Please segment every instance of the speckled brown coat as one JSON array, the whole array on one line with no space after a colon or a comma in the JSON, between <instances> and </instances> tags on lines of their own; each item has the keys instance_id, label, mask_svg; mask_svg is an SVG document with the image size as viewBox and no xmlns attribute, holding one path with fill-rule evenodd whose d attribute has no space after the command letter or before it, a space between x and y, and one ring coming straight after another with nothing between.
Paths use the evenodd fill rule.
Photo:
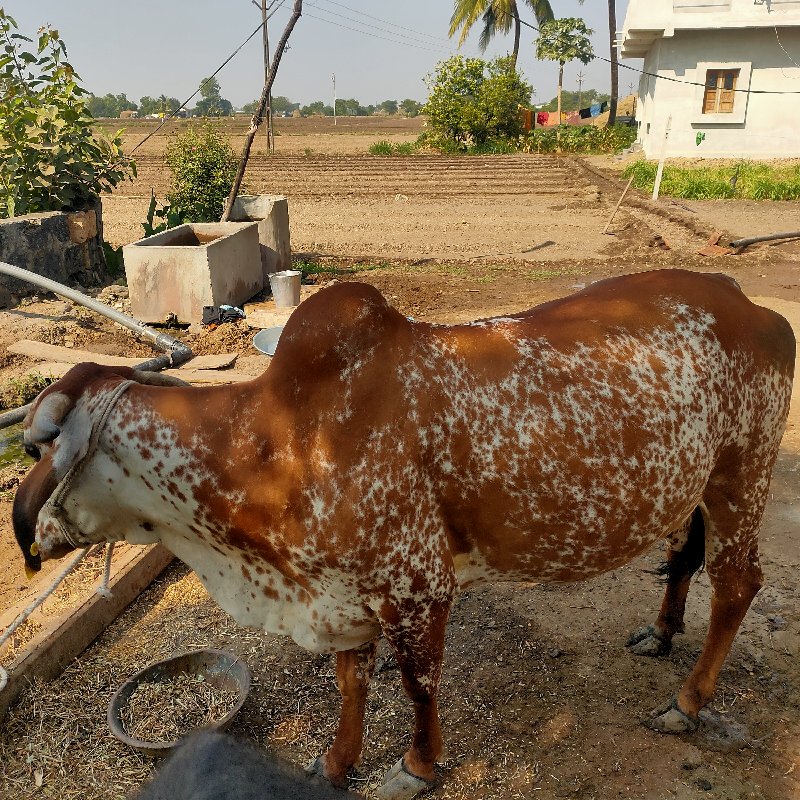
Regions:
<instances>
[{"instance_id":1,"label":"speckled brown coat","mask_svg":"<svg viewBox=\"0 0 800 800\"><path fill-rule=\"evenodd\" d=\"M417 717L413 745L384 788L386 798L408 796L431 780L441 743L436 703L446 619L458 588L484 580L569 581L590 577L628 562L660 538L668 539L673 568L660 616L633 641L638 652L662 652L681 628L688 581L704 558L714 591L707 642L697 664L662 721L664 731L691 722L711 696L723 660L761 580L756 537L790 400L795 346L792 330L782 317L752 304L726 277L665 270L602 281L577 294L516 315L449 327L409 321L388 305L376 290L363 284L338 284L311 297L291 316L269 370L251 383L219 388L183 388L139 385L142 377L124 369L81 364L41 395L26 425L26 441L42 458L21 487L14 506L17 536L31 568L82 543L104 540L160 541L195 569L213 597L240 623L286 634L313 651L336 651L343 712L335 741L317 768L339 784L360 753L366 691L381 633L394 648Z\"/></svg>"}]
</instances>

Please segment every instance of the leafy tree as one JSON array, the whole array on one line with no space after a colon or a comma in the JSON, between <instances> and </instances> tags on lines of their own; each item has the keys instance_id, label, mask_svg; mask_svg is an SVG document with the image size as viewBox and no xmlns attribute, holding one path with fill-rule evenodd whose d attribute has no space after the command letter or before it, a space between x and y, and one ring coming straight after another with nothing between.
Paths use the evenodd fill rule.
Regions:
<instances>
[{"instance_id":1,"label":"leafy tree","mask_svg":"<svg viewBox=\"0 0 800 800\"><path fill-rule=\"evenodd\" d=\"M325 105L323 101L316 101L301 108L301 113L303 117L318 115L333 115L333 108ZM328 114L328 110L330 110L330 114Z\"/></svg>"},{"instance_id":2,"label":"leafy tree","mask_svg":"<svg viewBox=\"0 0 800 800\"><path fill-rule=\"evenodd\" d=\"M596 103L609 102L611 96L606 93L601 93L595 89L585 89L581 92L565 90L562 91L562 107L565 109L575 109L584 108ZM556 112L558 105L558 94L547 103L541 106L539 110Z\"/></svg>"},{"instance_id":3,"label":"leafy tree","mask_svg":"<svg viewBox=\"0 0 800 800\"><path fill-rule=\"evenodd\" d=\"M121 181L135 174L135 163L122 155L120 135L102 137L92 128L93 119L88 109L88 94L80 85L80 78L67 60L67 50L57 31L47 26L40 29L34 53L24 49L31 39L18 33L17 22L0 7L0 118L2 125L0 136L0 218L44 211L82 209L94 203L101 192L109 192Z\"/></svg>"},{"instance_id":4,"label":"leafy tree","mask_svg":"<svg viewBox=\"0 0 800 800\"><path fill-rule=\"evenodd\" d=\"M173 113L179 109L181 105L181 101L173 97L167 97L163 94L157 98L147 96L140 98L139 113L143 116L148 115Z\"/></svg>"},{"instance_id":5,"label":"leafy tree","mask_svg":"<svg viewBox=\"0 0 800 800\"><path fill-rule=\"evenodd\" d=\"M124 93L116 95L110 93L100 97L96 96L92 94L88 96L87 103L87 108L94 118L102 117L119 117L122 111L129 110L137 110L137 105L129 100Z\"/></svg>"},{"instance_id":6,"label":"leafy tree","mask_svg":"<svg viewBox=\"0 0 800 800\"><path fill-rule=\"evenodd\" d=\"M541 60L552 60L559 62L558 107L559 121L562 108L563 73L565 64L574 60L579 60L585 65L595 58L589 36L593 33L581 18L563 18L544 23L540 27L540 34L536 44L536 57Z\"/></svg>"},{"instance_id":7,"label":"leafy tree","mask_svg":"<svg viewBox=\"0 0 800 800\"><path fill-rule=\"evenodd\" d=\"M400 109L409 117L417 117L422 108L422 104L412 99L408 98L400 102Z\"/></svg>"},{"instance_id":8,"label":"leafy tree","mask_svg":"<svg viewBox=\"0 0 800 800\"><path fill-rule=\"evenodd\" d=\"M379 104L379 109L388 114L397 114L399 106L396 100L386 100Z\"/></svg>"},{"instance_id":9,"label":"leafy tree","mask_svg":"<svg viewBox=\"0 0 800 800\"><path fill-rule=\"evenodd\" d=\"M355 98L343 99L336 99L336 112L338 116L366 116L368 113L367 109L360 105L360 103Z\"/></svg>"},{"instance_id":10,"label":"leafy tree","mask_svg":"<svg viewBox=\"0 0 800 800\"><path fill-rule=\"evenodd\" d=\"M201 116L228 116L232 114L233 110L232 104L227 100L221 97L220 90L220 85L218 81L215 77L210 77L201 82L200 94L202 99L196 104L195 113Z\"/></svg>"},{"instance_id":11,"label":"leafy tree","mask_svg":"<svg viewBox=\"0 0 800 800\"><path fill-rule=\"evenodd\" d=\"M271 104L273 114L282 115L286 113L290 113L300 108L300 104L292 102L290 99L284 96L273 96ZM242 111L247 114L253 114L257 111L258 105L258 99L250 103L247 103L242 106Z\"/></svg>"},{"instance_id":12,"label":"leafy tree","mask_svg":"<svg viewBox=\"0 0 800 800\"><path fill-rule=\"evenodd\" d=\"M179 211L184 220L196 222L219 221L224 203L230 191L238 170L238 158L228 142L210 122L202 126L193 125L183 132L173 134L165 153L165 159L173 174L171 191L166 195L171 207Z\"/></svg>"},{"instance_id":13,"label":"leafy tree","mask_svg":"<svg viewBox=\"0 0 800 800\"><path fill-rule=\"evenodd\" d=\"M517 0L455 0L455 6L451 19L449 33L451 37L460 29L459 47L463 44L469 34L470 30L480 16L483 20L483 29L478 42L483 52L497 31L507 33L514 27L514 44L511 56L513 68L516 68L521 36L521 22ZM549 0L524 0L533 11L539 25L545 22L553 20L554 14Z\"/></svg>"},{"instance_id":14,"label":"leafy tree","mask_svg":"<svg viewBox=\"0 0 800 800\"><path fill-rule=\"evenodd\" d=\"M499 58L489 62L479 59L455 56L438 64L434 74L427 77L426 82L430 90L430 96L423 110L429 115L428 123L434 144L465 149L471 144L479 147L488 141L515 138L522 132L522 121L519 114L519 105L529 105L533 90L514 69L512 58Z\"/></svg>"},{"instance_id":15,"label":"leafy tree","mask_svg":"<svg viewBox=\"0 0 800 800\"><path fill-rule=\"evenodd\" d=\"M271 102L271 106L274 113L283 114L281 113L292 112L298 108L299 108L299 104L293 102L288 98L284 96L273 96Z\"/></svg>"}]
</instances>

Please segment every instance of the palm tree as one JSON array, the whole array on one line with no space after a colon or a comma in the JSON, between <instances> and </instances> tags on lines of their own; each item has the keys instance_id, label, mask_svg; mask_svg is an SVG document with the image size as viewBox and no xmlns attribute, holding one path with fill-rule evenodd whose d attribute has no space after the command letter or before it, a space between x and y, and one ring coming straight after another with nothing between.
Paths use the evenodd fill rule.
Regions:
<instances>
[{"instance_id":1,"label":"palm tree","mask_svg":"<svg viewBox=\"0 0 800 800\"><path fill-rule=\"evenodd\" d=\"M485 50L489 42L498 31L507 33L514 27L514 45L512 53L512 62L515 69L519 50L521 34L521 25L517 0L455 0L455 7L452 15L449 33L451 37L461 28L459 47L466 39L470 30L480 16L483 20L483 29L480 36L479 43L481 50ZM549 0L525 0L526 4L532 9L539 25L551 20L555 17Z\"/></svg>"}]
</instances>

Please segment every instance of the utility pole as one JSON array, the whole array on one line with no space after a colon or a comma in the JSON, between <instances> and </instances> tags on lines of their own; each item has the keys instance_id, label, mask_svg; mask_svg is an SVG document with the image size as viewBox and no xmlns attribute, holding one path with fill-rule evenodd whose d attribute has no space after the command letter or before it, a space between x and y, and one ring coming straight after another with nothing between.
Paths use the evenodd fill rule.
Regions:
<instances>
[{"instance_id":1,"label":"utility pole","mask_svg":"<svg viewBox=\"0 0 800 800\"><path fill-rule=\"evenodd\" d=\"M333 90L333 109L334 125L337 126L336 103L336 78L335 73L332 74Z\"/></svg>"},{"instance_id":2,"label":"utility pole","mask_svg":"<svg viewBox=\"0 0 800 800\"><path fill-rule=\"evenodd\" d=\"M585 74L580 71L577 75L578 84L579 88L578 109L579 111L582 107L582 85L585 78Z\"/></svg>"},{"instance_id":3,"label":"utility pole","mask_svg":"<svg viewBox=\"0 0 800 800\"><path fill-rule=\"evenodd\" d=\"M270 61L268 27L267 0L261 0L261 7L263 27L262 30L263 38L264 64L265 76L264 80L266 85L268 80L270 67ZM267 102L267 143L269 151L274 152L274 133L273 128L272 97L270 91Z\"/></svg>"}]
</instances>

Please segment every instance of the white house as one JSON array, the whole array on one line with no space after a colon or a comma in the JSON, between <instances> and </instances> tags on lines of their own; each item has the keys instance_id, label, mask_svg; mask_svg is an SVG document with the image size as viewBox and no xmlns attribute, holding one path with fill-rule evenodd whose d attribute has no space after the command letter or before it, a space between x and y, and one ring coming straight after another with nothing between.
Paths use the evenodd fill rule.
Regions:
<instances>
[{"instance_id":1,"label":"white house","mask_svg":"<svg viewBox=\"0 0 800 800\"><path fill-rule=\"evenodd\" d=\"M621 58L644 58L644 71L659 77L641 75L637 108L639 140L647 157L656 158L662 154L667 126L666 152L667 156L770 158L800 156L800 0L630 0L621 38Z\"/></svg>"}]
</instances>

